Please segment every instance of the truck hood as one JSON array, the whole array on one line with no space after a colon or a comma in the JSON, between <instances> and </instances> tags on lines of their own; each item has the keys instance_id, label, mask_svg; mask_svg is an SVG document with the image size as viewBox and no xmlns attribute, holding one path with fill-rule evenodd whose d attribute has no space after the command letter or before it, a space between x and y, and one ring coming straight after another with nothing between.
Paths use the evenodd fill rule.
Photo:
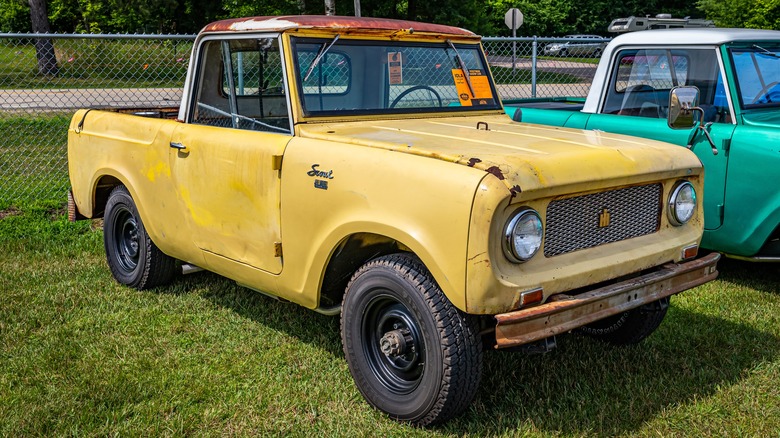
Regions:
<instances>
[{"instance_id":1,"label":"truck hood","mask_svg":"<svg viewBox=\"0 0 780 438\"><path fill-rule=\"evenodd\" d=\"M644 179L658 179L661 173L664 178L700 172L701 164L697 157L687 149L656 141L597 131L579 130L513 122L507 115L489 115L485 116L389 120L375 120L298 125L300 137L348 143L429 157L479 169L492 174L505 183L512 194L556 187L587 184L593 189L601 183L615 185L617 179L627 184Z\"/></svg>"}]
</instances>

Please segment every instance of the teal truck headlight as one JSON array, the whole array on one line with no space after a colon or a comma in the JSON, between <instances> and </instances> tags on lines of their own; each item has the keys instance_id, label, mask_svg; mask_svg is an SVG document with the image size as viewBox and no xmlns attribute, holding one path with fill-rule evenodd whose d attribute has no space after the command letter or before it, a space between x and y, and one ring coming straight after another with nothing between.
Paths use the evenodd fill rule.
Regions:
<instances>
[{"instance_id":1,"label":"teal truck headlight","mask_svg":"<svg viewBox=\"0 0 780 438\"><path fill-rule=\"evenodd\" d=\"M510 261L517 263L521 263L529 260L535 255L541 246L544 232L542 222L540 216L535 210L528 208L521 208L514 212L505 226L504 239L504 250L505 254Z\"/></svg>"},{"instance_id":2,"label":"teal truck headlight","mask_svg":"<svg viewBox=\"0 0 780 438\"><path fill-rule=\"evenodd\" d=\"M670 223L675 226L680 226L688 222L692 217L696 208L696 193L693 186L690 182L684 181L676 184L669 198L668 207L668 215Z\"/></svg>"}]
</instances>

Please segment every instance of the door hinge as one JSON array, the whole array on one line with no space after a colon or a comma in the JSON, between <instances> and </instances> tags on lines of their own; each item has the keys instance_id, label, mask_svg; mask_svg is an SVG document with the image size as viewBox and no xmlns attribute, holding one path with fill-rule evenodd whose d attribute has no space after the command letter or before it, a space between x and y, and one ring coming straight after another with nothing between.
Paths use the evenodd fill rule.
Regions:
<instances>
[{"instance_id":1,"label":"door hinge","mask_svg":"<svg viewBox=\"0 0 780 438\"><path fill-rule=\"evenodd\" d=\"M731 140L732 142L731 138L725 138L727 139L723 139L722 146L722 150L723 148L724 152L728 152L730 150Z\"/></svg>"},{"instance_id":2,"label":"door hinge","mask_svg":"<svg viewBox=\"0 0 780 438\"><path fill-rule=\"evenodd\" d=\"M277 257L282 257L282 243L280 242L274 242L274 256Z\"/></svg>"},{"instance_id":3,"label":"door hinge","mask_svg":"<svg viewBox=\"0 0 780 438\"><path fill-rule=\"evenodd\" d=\"M275 170L281 170L283 155L272 155L272 169Z\"/></svg>"}]
</instances>

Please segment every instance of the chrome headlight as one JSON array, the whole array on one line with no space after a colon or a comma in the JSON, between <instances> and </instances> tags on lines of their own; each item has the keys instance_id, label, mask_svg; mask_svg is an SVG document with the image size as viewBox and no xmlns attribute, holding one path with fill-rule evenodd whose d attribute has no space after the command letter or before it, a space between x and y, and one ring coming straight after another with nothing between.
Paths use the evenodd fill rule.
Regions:
<instances>
[{"instance_id":1,"label":"chrome headlight","mask_svg":"<svg viewBox=\"0 0 780 438\"><path fill-rule=\"evenodd\" d=\"M696 193L692 184L687 181L683 181L676 184L669 198L668 205L668 217L671 224L675 226L680 226L686 223L692 218L696 208Z\"/></svg>"},{"instance_id":2,"label":"chrome headlight","mask_svg":"<svg viewBox=\"0 0 780 438\"><path fill-rule=\"evenodd\" d=\"M538 213L532 209L528 208L521 208L514 212L507 223L504 230L504 250L505 254L509 260L517 263L521 263L527 261L535 255L541 246L543 235L543 228L541 219Z\"/></svg>"}]
</instances>

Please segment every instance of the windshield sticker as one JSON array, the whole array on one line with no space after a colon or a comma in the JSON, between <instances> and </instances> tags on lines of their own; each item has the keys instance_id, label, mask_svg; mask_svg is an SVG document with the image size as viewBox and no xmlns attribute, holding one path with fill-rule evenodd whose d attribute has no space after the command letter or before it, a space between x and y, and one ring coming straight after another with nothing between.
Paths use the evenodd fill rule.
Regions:
<instances>
[{"instance_id":1,"label":"windshield sticker","mask_svg":"<svg viewBox=\"0 0 780 438\"><path fill-rule=\"evenodd\" d=\"M390 85L399 85L403 83L402 55L401 52L390 52L387 54L388 60L389 82Z\"/></svg>"},{"instance_id":2,"label":"windshield sticker","mask_svg":"<svg viewBox=\"0 0 780 438\"><path fill-rule=\"evenodd\" d=\"M461 69L451 69L461 106L474 106L495 105L495 100L489 82L488 77L483 70L469 70L469 75L470 85ZM473 88L473 97L471 92Z\"/></svg>"}]
</instances>

